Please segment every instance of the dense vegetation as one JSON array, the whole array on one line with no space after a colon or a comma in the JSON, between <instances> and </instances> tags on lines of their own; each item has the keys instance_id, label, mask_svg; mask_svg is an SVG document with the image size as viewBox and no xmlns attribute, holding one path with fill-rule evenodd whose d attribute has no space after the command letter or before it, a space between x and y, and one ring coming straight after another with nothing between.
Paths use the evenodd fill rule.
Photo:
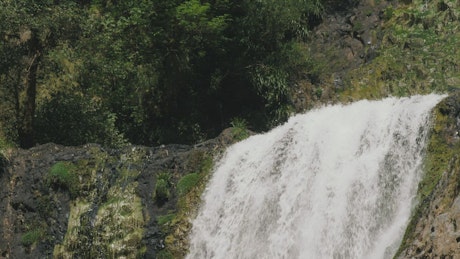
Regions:
<instances>
[{"instance_id":1,"label":"dense vegetation","mask_svg":"<svg viewBox=\"0 0 460 259\"><path fill-rule=\"evenodd\" d=\"M230 125L234 119L247 121L256 130L267 128L285 119L291 110L289 92L299 74L314 76L315 64L310 58L305 43L309 28L318 20L325 6L334 5L334 1L308 0L266 0L262 1L244 0L147 0L125 1L95 0L20 0L14 1L0 0L0 137L23 147L29 147L39 143L51 142L72 145L95 142L111 146L118 146L128 142L149 145L174 142L190 143L211 137Z\"/></svg>"}]
</instances>

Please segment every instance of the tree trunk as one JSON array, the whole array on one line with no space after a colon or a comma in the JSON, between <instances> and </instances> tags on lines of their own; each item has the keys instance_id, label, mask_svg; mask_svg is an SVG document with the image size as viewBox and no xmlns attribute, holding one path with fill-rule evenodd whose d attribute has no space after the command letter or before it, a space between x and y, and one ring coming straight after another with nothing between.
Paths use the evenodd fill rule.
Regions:
<instances>
[{"instance_id":1,"label":"tree trunk","mask_svg":"<svg viewBox=\"0 0 460 259\"><path fill-rule=\"evenodd\" d=\"M23 114L20 127L19 128L19 136L20 146L23 148L28 148L32 147L35 143L34 138L34 132L33 128L36 105L37 81L37 73L41 57L41 50L42 48L37 33L33 32L28 44L29 50L30 63L25 76L25 93L23 105Z\"/></svg>"}]
</instances>

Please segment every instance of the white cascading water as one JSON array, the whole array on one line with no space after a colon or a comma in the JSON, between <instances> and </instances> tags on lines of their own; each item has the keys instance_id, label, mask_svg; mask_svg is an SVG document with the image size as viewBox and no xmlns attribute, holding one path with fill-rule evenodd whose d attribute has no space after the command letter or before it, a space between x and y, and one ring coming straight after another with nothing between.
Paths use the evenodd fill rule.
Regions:
<instances>
[{"instance_id":1,"label":"white cascading water","mask_svg":"<svg viewBox=\"0 0 460 259\"><path fill-rule=\"evenodd\" d=\"M330 106L292 117L287 123L265 134L251 137L230 147L217 165L203 197L203 204L193 224L190 240L190 252L187 258L304 258L308 259L337 258L391 258L399 246L414 204L418 182L421 177L422 157L429 124L430 110L445 96L431 95L406 98L390 98L379 101L362 101L346 106Z\"/></svg>"}]
</instances>

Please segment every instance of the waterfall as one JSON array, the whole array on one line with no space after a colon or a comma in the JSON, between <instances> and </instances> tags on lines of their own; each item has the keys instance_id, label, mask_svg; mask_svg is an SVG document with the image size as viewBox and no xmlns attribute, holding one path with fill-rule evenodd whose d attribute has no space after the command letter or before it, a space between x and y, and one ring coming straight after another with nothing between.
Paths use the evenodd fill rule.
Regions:
<instances>
[{"instance_id":1,"label":"waterfall","mask_svg":"<svg viewBox=\"0 0 460 259\"><path fill-rule=\"evenodd\" d=\"M417 186L421 177L423 156L431 110L444 96L432 94L407 98L389 98L379 101L361 101L348 105L329 106L292 117L287 123L265 134L253 136L230 147L217 164L203 196L203 203L193 224L190 236L190 252L187 258L320 258L391 258L398 249L416 199Z\"/></svg>"}]
</instances>

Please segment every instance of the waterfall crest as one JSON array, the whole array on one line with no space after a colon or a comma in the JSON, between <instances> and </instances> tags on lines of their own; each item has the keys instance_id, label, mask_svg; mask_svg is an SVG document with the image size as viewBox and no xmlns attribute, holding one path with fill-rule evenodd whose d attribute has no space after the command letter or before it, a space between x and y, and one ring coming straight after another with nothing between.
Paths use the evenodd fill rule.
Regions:
<instances>
[{"instance_id":1,"label":"waterfall crest","mask_svg":"<svg viewBox=\"0 0 460 259\"><path fill-rule=\"evenodd\" d=\"M418 183L421 177L423 152L429 124L430 111L444 96L432 94L407 98L389 98L379 101L361 101L345 106L330 106L292 117L287 123L265 134L251 137L230 147L217 165L203 197L203 203L193 224L190 236L190 252L188 258L391 258L397 250L413 207Z\"/></svg>"}]
</instances>

